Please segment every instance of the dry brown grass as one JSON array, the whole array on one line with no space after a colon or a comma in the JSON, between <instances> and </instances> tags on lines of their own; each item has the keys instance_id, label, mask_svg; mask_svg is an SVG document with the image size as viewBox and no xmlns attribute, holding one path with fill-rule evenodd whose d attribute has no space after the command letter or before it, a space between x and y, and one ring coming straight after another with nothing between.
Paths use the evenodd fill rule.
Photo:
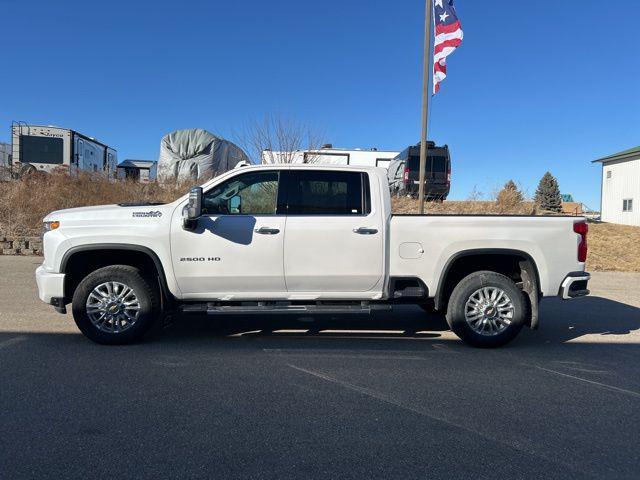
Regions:
<instances>
[{"instance_id":1,"label":"dry brown grass","mask_svg":"<svg viewBox=\"0 0 640 480\"><path fill-rule=\"evenodd\" d=\"M425 204L425 214L493 214L497 215L504 214L513 214L530 215L541 214L533 202L513 202L510 198L507 202L491 201L445 201L441 203L435 202L430 202ZM395 214L417 214L419 209L419 201L406 197L392 198L392 209Z\"/></svg>"},{"instance_id":2,"label":"dry brown grass","mask_svg":"<svg viewBox=\"0 0 640 480\"><path fill-rule=\"evenodd\" d=\"M145 184L128 182L110 181L101 176L91 175L81 175L73 178L61 172L48 175L33 175L18 181L0 182L0 232L10 235L36 235L40 233L42 220L50 211L76 207L140 201L149 201L168 202L176 199L188 190L188 186L162 186L156 183Z\"/></svg>"},{"instance_id":3,"label":"dry brown grass","mask_svg":"<svg viewBox=\"0 0 640 480\"><path fill-rule=\"evenodd\" d=\"M606 223L594 224L589 224L587 270L594 271L617 271L640 272L640 227L629 226Z\"/></svg>"}]
</instances>

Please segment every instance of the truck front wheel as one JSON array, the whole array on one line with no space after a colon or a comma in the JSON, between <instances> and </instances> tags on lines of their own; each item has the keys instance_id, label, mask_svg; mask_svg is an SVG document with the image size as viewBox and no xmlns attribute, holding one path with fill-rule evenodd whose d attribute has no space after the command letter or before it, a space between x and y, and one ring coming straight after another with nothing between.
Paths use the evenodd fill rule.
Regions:
<instances>
[{"instance_id":1,"label":"truck front wheel","mask_svg":"<svg viewBox=\"0 0 640 480\"><path fill-rule=\"evenodd\" d=\"M510 278L498 273L489 271L479 271L465 277L454 289L449 300L446 319L453 332L464 341L472 346L491 348L505 345L518 335L525 322L527 305L523 293Z\"/></svg>"},{"instance_id":2,"label":"truck front wheel","mask_svg":"<svg viewBox=\"0 0 640 480\"><path fill-rule=\"evenodd\" d=\"M114 265L98 269L83 279L74 292L72 303L73 316L76 324L85 336L97 343L114 345L131 343L138 340L150 329L159 313L159 303L157 290L150 281L145 278L138 269L125 265Z\"/></svg>"}]
</instances>

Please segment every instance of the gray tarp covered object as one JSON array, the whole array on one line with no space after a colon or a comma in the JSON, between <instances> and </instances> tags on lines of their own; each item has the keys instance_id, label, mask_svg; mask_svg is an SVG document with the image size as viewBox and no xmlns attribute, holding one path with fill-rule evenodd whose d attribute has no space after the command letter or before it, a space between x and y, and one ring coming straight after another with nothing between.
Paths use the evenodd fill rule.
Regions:
<instances>
[{"instance_id":1,"label":"gray tarp covered object","mask_svg":"<svg viewBox=\"0 0 640 480\"><path fill-rule=\"evenodd\" d=\"M251 163L247 155L238 146L203 129L176 130L162 137L158 165L158 178L161 183L168 183L195 180L207 180L236 167L240 162Z\"/></svg>"},{"instance_id":2,"label":"gray tarp covered object","mask_svg":"<svg viewBox=\"0 0 640 480\"><path fill-rule=\"evenodd\" d=\"M405 185L403 181L404 170L406 162L405 160L401 160L396 158L391 161L388 168L387 173L389 184L390 191L392 195L403 195L405 192Z\"/></svg>"}]
</instances>

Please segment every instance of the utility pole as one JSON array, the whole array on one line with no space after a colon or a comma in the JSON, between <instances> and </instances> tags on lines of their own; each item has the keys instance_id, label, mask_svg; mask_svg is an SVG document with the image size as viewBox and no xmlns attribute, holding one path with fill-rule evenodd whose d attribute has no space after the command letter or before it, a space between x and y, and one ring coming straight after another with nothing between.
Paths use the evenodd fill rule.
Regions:
<instances>
[{"instance_id":1,"label":"utility pole","mask_svg":"<svg viewBox=\"0 0 640 480\"><path fill-rule=\"evenodd\" d=\"M419 213L424 215L424 198L425 194L424 189L427 152L428 105L428 101L430 93L428 90L429 82L431 59L431 21L432 9L431 0L426 0L424 44L423 88L422 109L422 124L420 156L419 183Z\"/></svg>"}]
</instances>

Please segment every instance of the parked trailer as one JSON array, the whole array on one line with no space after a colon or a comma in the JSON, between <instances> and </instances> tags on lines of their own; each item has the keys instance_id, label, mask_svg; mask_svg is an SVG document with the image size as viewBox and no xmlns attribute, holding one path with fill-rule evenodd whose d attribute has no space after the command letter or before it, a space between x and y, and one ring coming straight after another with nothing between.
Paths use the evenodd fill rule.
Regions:
<instances>
[{"instance_id":1,"label":"parked trailer","mask_svg":"<svg viewBox=\"0 0 640 480\"><path fill-rule=\"evenodd\" d=\"M14 169L34 170L48 172L60 167L67 167L70 173L75 173L79 171L98 172L106 173L110 177L115 178L117 162L117 154L116 150L92 138L70 129L48 126L29 125L21 123L12 125L12 165Z\"/></svg>"},{"instance_id":2,"label":"parked trailer","mask_svg":"<svg viewBox=\"0 0 640 480\"><path fill-rule=\"evenodd\" d=\"M334 148L329 143L318 149L299 150L290 152L266 150L262 152L262 164L286 163L332 165L371 166L381 167L387 169L390 163L400 152L396 151L380 151L376 148L368 149L352 149Z\"/></svg>"}]
</instances>

